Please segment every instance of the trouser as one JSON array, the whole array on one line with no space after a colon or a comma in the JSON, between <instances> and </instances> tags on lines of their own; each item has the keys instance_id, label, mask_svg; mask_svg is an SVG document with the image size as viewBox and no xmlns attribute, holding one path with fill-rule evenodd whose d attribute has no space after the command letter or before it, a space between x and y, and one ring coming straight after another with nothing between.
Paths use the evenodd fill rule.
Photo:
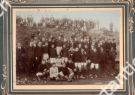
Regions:
<instances>
[{"instance_id":1,"label":"trouser","mask_svg":"<svg viewBox=\"0 0 135 95\"><path fill-rule=\"evenodd\" d=\"M80 75L78 76L82 75L82 71L83 71L82 67L82 63L80 62L75 62L75 66L77 70L77 75Z\"/></svg>"},{"instance_id":2,"label":"trouser","mask_svg":"<svg viewBox=\"0 0 135 95\"><path fill-rule=\"evenodd\" d=\"M41 64L42 60L42 56L38 56L38 66Z\"/></svg>"},{"instance_id":3,"label":"trouser","mask_svg":"<svg viewBox=\"0 0 135 95\"><path fill-rule=\"evenodd\" d=\"M17 59L16 62L16 74L20 74L20 69L19 62L20 64L20 59Z\"/></svg>"},{"instance_id":4,"label":"trouser","mask_svg":"<svg viewBox=\"0 0 135 95\"><path fill-rule=\"evenodd\" d=\"M50 80L59 81L59 79L58 75L54 76L50 76Z\"/></svg>"},{"instance_id":5,"label":"trouser","mask_svg":"<svg viewBox=\"0 0 135 95\"><path fill-rule=\"evenodd\" d=\"M38 62L38 61L39 60L34 59L34 67L33 68L36 73L39 65Z\"/></svg>"},{"instance_id":6,"label":"trouser","mask_svg":"<svg viewBox=\"0 0 135 95\"><path fill-rule=\"evenodd\" d=\"M69 80L72 80L74 76L74 73L73 72L69 74Z\"/></svg>"},{"instance_id":7,"label":"trouser","mask_svg":"<svg viewBox=\"0 0 135 95\"><path fill-rule=\"evenodd\" d=\"M87 63L87 67L86 65L87 69L87 76L89 76L91 72L91 67L90 69L91 63Z\"/></svg>"},{"instance_id":8,"label":"trouser","mask_svg":"<svg viewBox=\"0 0 135 95\"><path fill-rule=\"evenodd\" d=\"M91 70L93 75L98 74L99 68L99 64L97 63L91 63Z\"/></svg>"},{"instance_id":9,"label":"trouser","mask_svg":"<svg viewBox=\"0 0 135 95\"><path fill-rule=\"evenodd\" d=\"M21 63L21 68L19 65L20 69L20 73L26 73L26 60L22 60Z\"/></svg>"},{"instance_id":10,"label":"trouser","mask_svg":"<svg viewBox=\"0 0 135 95\"><path fill-rule=\"evenodd\" d=\"M111 58L112 63L112 65L113 63L112 68L115 69L115 58Z\"/></svg>"},{"instance_id":11,"label":"trouser","mask_svg":"<svg viewBox=\"0 0 135 95\"><path fill-rule=\"evenodd\" d=\"M49 73L46 73L43 75L36 76L39 77L41 79L45 78L43 77L47 78L49 75ZM37 74L38 74L38 73L37 72Z\"/></svg>"},{"instance_id":12,"label":"trouser","mask_svg":"<svg viewBox=\"0 0 135 95\"><path fill-rule=\"evenodd\" d=\"M57 55L60 55L61 49L62 51L62 46L57 46L56 49Z\"/></svg>"},{"instance_id":13,"label":"trouser","mask_svg":"<svg viewBox=\"0 0 135 95\"><path fill-rule=\"evenodd\" d=\"M87 68L86 67L87 63L85 62L81 62L81 70L82 70L81 74L84 76L86 76L86 72Z\"/></svg>"},{"instance_id":14,"label":"trouser","mask_svg":"<svg viewBox=\"0 0 135 95\"><path fill-rule=\"evenodd\" d=\"M105 68L105 60L100 60L99 64L100 62L100 68L102 72Z\"/></svg>"},{"instance_id":15,"label":"trouser","mask_svg":"<svg viewBox=\"0 0 135 95\"><path fill-rule=\"evenodd\" d=\"M32 70L33 64L33 58L29 58L28 67L28 75L30 75L30 71Z\"/></svg>"}]
</instances>

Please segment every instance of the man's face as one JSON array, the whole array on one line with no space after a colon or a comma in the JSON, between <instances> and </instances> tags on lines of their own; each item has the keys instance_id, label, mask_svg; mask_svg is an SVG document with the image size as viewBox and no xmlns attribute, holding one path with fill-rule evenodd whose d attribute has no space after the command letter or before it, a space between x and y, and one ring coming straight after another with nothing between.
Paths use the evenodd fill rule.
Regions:
<instances>
[{"instance_id":1,"label":"man's face","mask_svg":"<svg viewBox=\"0 0 135 95\"><path fill-rule=\"evenodd\" d=\"M54 48L54 45L52 45L52 48Z\"/></svg>"},{"instance_id":2,"label":"man's face","mask_svg":"<svg viewBox=\"0 0 135 95\"><path fill-rule=\"evenodd\" d=\"M69 59L69 63L71 63L71 59Z\"/></svg>"},{"instance_id":3,"label":"man's face","mask_svg":"<svg viewBox=\"0 0 135 95\"><path fill-rule=\"evenodd\" d=\"M63 48L65 48L65 45L63 45Z\"/></svg>"},{"instance_id":4,"label":"man's face","mask_svg":"<svg viewBox=\"0 0 135 95\"><path fill-rule=\"evenodd\" d=\"M51 41L51 39L48 40Z\"/></svg>"},{"instance_id":5,"label":"man's face","mask_svg":"<svg viewBox=\"0 0 135 95\"><path fill-rule=\"evenodd\" d=\"M101 48L101 51L103 51L103 48Z\"/></svg>"},{"instance_id":6,"label":"man's face","mask_svg":"<svg viewBox=\"0 0 135 95\"><path fill-rule=\"evenodd\" d=\"M81 44L79 44L79 48L81 48Z\"/></svg>"},{"instance_id":7,"label":"man's face","mask_svg":"<svg viewBox=\"0 0 135 95\"><path fill-rule=\"evenodd\" d=\"M88 63L90 63L90 60L88 60Z\"/></svg>"},{"instance_id":8,"label":"man's face","mask_svg":"<svg viewBox=\"0 0 135 95\"><path fill-rule=\"evenodd\" d=\"M81 39L81 42L83 42L83 39Z\"/></svg>"},{"instance_id":9,"label":"man's face","mask_svg":"<svg viewBox=\"0 0 135 95\"><path fill-rule=\"evenodd\" d=\"M81 49L81 52L84 53L84 49Z\"/></svg>"},{"instance_id":10,"label":"man's face","mask_svg":"<svg viewBox=\"0 0 135 95\"><path fill-rule=\"evenodd\" d=\"M44 44L47 46L48 46L48 43Z\"/></svg>"},{"instance_id":11,"label":"man's face","mask_svg":"<svg viewBox=\"0 0 135 95\"><path fill-rule=\"evenodd\" d=\"M56 64L51 65L54 67L56 67Z\"/></svg>"},{"instance_id":12,"label":"man's face","mask_svg":"<svg viewBox=\"0 0 135 95\"><path fill-rule=\"evenodd\" d=\"M18 43L18 47L21 47L21 45L22 44Z\"/></svg>"},{"instance_id":13,"label":"man's face","mask_svg":"<svg viewBox=\"0 0 135 95\"><path fill-rule=\"evenodd\" d=\"M41 46L42 45L40 41L38 45L39 45L39 47L41 47Z\"/></svg>"},{"instance_id":14,"label":"man's face","mask_svg":"<svg viewBox=\"0 0 135 95\"><path fill-rule=\"evenodd\" d=\"M76 42L76 37L74 39Z\"/></svg>"},{"instance_id":15,"label":"man's face","mask_svg":"<svg viewBox=\"0 0 135 95\"><path fill-rule=\"evenodd\" d=\"M32 44L34 43L30 42L30 46L34 45Z\"/></svg>"},{"instance_id":16,"label":"man's face","mask_svg":"<svg viewBox=\"0 0 135 95\"><path fill-rule=\"evenodd\" d=\"M77 51L80 49L76 48L76 52Z\"/></svg>"},{"instance_id":17,"label":"man's face","mask_svg":"<svg viewBox=\"0 0 135 95\"><path fill-rule=\"evenodd\" d=\"M45 60L42 60L42 64L45 64Z\"/></svg>"},{"instance_id":18,"label":"man's face","mask_svg":"<svg viewBox=\"0 0 135 95\"><path fill-rule=\"evenodd\" d=\"M58 39L60 40L61 38L59 35Z\"/></svg>"},{"instance_id":19,"label":"man's face","mask_svg":"<svg viewBox=\"0 0 135 95\"><path fill-rule=\"evenodd\" d=\"M84 39L84 42L86 42L86 39Z\"/></svg>"},{"instance_id":20,"label":"man's face","mask_svg":"<svg viewBox=\"0 0 135 95\"><path fill-rule=\"evenodd\" d=\"M87 48L88 48L86 44L84 47Z\"/></svg>"},{"instance_id":21,"label":"man's face","mask_svg":"<svg viewBox=\"0 0 135 95\"><path fill-rule=\"evenodd\" d=\"M42 38L42 41L45 41L45 38Z\"/></svg>"},{"instance_id":22,"label":"man's face","mask_svg":"<svg viewBox=\"0 0 135 95\"><path fill-rule=\"evenodd\" d=\"M64 39L65 42L68 40Z\"/></svg>"}]
</instances>

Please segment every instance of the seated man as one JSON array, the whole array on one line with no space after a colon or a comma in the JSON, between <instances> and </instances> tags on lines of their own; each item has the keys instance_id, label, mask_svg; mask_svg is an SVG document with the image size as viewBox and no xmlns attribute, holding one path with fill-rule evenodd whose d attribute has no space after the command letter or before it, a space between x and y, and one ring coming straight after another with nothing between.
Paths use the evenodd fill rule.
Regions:
<instances>
[{"instance_id":1,"label":"seated man","mask_svg":"<svg viewBox=\"0 0 135 95\"><path fill-rule=\"evenodd\" d=\"M46 64L45 60L42 60L42 64L39 65L37 74L35 75L37 76L39 80L45 77L48 77L49 73L48 66Z\"/></svg>"},{"instance_id":2,"label":"seated man","mask_svg":"<svg viewBox=\"0 0 135 95\"><path fill-rule=\"evenodd\" d=\"M66 65L66 66L68 69L71 75L73 74L76 75L77 73L77 69L76 71L75 65L72 60L71 58L67 58L69 59L67 64Z\"/></svg>"},{"instance_id":3,"label":"seated man","mask_svg":"<svg viewBox=\"0 0 135 95\"><path fill-rule=\"evenodd\" d=\"M58 67L56 67L56 63L53 63L51 68L50 69L50 79L52 80L59 81L58 72Z\"/></svg>"},{"instance_id":4,"label":"seated man","mask_svg":"<svg viewBox=\"0 0 135 95\"><path fill-rule=\"evenodd\" d=\"M62 80L63 78L70 82L72 82L73 76L74 78L74 73L73 72L70 68L66 67L66 64L63 64L63 67L60 67L59 70L59 75L61 78Z\"/></svg>"},{"instance_id":5,"label":"seated man","mask_svg":"<svg viewBox=\"0 0 135 95\"><path fill-rule=\"evenodd\" d=\"M77 71L75 67L75 65L70 57L69 59L68 57L68 61L66 65L67 68L74 73Z\"/></svg>"}]
</instances>

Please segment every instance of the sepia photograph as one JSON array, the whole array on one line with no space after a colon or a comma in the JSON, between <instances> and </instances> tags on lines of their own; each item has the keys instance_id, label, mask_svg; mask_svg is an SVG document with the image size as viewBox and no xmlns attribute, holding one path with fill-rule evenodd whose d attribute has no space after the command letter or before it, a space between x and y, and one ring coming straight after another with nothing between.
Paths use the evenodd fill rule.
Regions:
<instances>
[{"instance_id":1,"label":"sepia photograph","mask_svg":"<svg viewBox=\"0 0 135 95\"><path fill-rule=\"evenodd\" d=\"M38 11L16 11L16 16L15 20L16 26L16 36L16 44L15 42L16 50L16 64L15 71L16 81L16 85L107 85L111 81L115 81L119 84L115 77L120 73L120 15L120 11L116 10L94 10L94 8L90 10L84 10L86 11L80 10L73 10L67 9L63 11L52 10L46 11L36 10Z\"/></svg>"}]
</instances>

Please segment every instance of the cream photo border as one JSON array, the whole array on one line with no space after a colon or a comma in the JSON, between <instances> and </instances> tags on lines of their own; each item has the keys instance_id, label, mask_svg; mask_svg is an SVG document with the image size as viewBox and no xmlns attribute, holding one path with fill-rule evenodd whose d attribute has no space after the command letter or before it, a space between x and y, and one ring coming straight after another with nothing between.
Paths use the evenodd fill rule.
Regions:
<instances>
[{"instance_id":1,"label":"cream photo border","mask_svg":"<svg viewBox=\"0 0 135 95\"><path fill-rule=\"evenodd\" d=\"M123 29L123 13L122 8L110 8L112 9L108 8L79 8L81 7L77 8L41 8L37 7L39 8L27 8L19 9L21 8L16 9L18 8L13 9L13 14L12 12L13 18L12 17L13 21L13 63L11 63L11 67L13 64L13 68L11 68L11 75L12 77L12 70L13 72L13 81L11 77L11 86L12 88L12 81L13 83L13 90L27 90L25 89L29 90L33 89L38 90L43 89L41 90L46 89L54 89L52 90L57 89L88 89L95 90L93 89L97 90L95 89L101 89L101 87L105 88L107 85L108 84L104 85L79 85L81 86L77 85L16 85L16 12L19 11L107 11L105 10L113 11L111 10L116 11L114 10L119 11L119 37L120 45L119 43L120 51L119 57L120 63L120 73L124 74L123 73L123 72L121 68L122 66L123 68L123 56L125 51L125 49L123 53L124 46L123 48L123 41L125 44L125 40L123 40L123 30L125 34L125 31ZM120 87L117 89L124 89L123 84L120 84ZM126 82L124 81L122 76L120 76L120 80ZM53 7L55 6L50 6Z\"/></svg>"}]
</instances>

